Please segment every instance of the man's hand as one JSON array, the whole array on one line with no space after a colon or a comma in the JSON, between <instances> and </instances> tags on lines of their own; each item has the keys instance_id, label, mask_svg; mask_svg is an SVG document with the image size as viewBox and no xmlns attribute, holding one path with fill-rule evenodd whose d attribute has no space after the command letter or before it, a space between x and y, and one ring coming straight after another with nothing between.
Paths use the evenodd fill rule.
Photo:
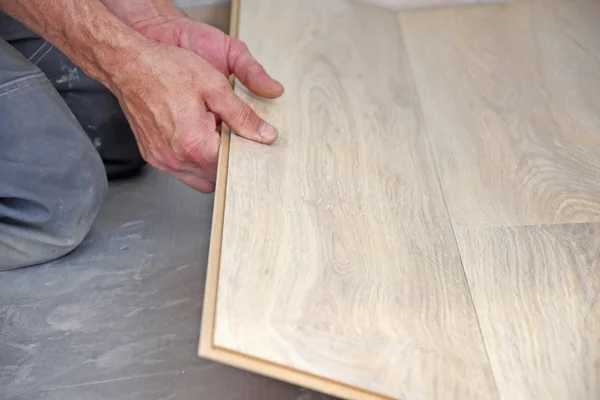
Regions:
<instances>
[{"instance_id":1,"label":"man's hand","mask_svg":"<svg viewBox=\"0 0 600 400\"><path fill-rule=\"evenodd\" d=\"M259 63L253 57L244 43L236 38L232 37L209 25L189 19L173 4L172 0L130 0L126 2L119 0L101 0L107 7L127 24L145 36L156 41L191 51L203 58L219 71L226 76L233 74L253 93L263 98L276 98L282 95L284 90L281 84L270 77Z\"/></svg>"},{"instance_id":2,"label":"man's hand","mask_svg":"<svg viewBox=\"0 0 600 400\"><path fill-rule=\"evenodd\" d=\"M167 172L200 191L207 192L214 190L220 138L218 133L222 120L238 134L248 139L269 144L277 138L277 130L261 120L231 89L226 79L232 74L253 93L263 98L277 98L283 94L283 86L271 77L250 53L244 43L209 25L189 19L169 0L131 0L125 3L118 0L101 0L105 5L128 25L149 39L168 46L185 50L191 54L162 46L157 47L163 61L158 67L165 69L158 79L165 78L160 90L161 96L149 101L138 101L153 95L134 93L128 98L125 89L122 102L133 127L143 156L151 164ZM141 118L149 114L157 115L151 120ZM152 63L156 55L150 53L148 62ZM148 84L141 82L137 88L145 89ZM169 118L160 117L161 112L170 114ZM190 92L195 101L190 101L189 96ZM171 81L178 79L177 86ZM187 111L181 112L180 107Z\"/></svg>"},{"instance_id":3,"label":"man's hand","mask_svg":"<svg viewBox=\"0 0 600 400\"><path fill-rule=\"evenodd\" d=\"M219 117L239 135L251 140L267 144L273 143L277 136L276 129L264 121L234 93L226 76L197 54L172 46L154 43L121 71L115 73L112 85L134 130L142 155L148 163L166 172L201 192L213 192L215 185L216 171L220 140L217 124Z\"/></svg>"},{"instance_id":4,"label":"man's hand","mask_svg":"<svg viewBox=\"0 0 600 400\"><path fill-rule=\"evenodd\" d=\"M64 53L85 72L105 85L117 96L135 133L142 154L149 164L165 171L201 192L214 191L220 137L216 127L221 119L239 135L254 141L269 144L275 140L278 134L276 129L263 120L237 96L229 84L227 77L232 73L251 90L260 96L271 98L280 96L283 91L281 85L269 77L240 42L206 25L188 20L170 0L0 0L0 8L35 31Z\"/></svg>"},{"instance_id":5,"label":"man's hand","mask_svg":"<svg viewBox=\"0 0 600 400\"><path fill-rule=\"evenodd\" d=\"M221 31L211 26L182 16L178 17L161 16L151 20L133 24L132 27L147 37L157 41L191 51L203 58L219 71L226 76L233 74L253 93L263 98L276 98L282 95L283 89L281 84L269 76L265 70L250 53L247 47L242 41L225 34Z\"/></svg>"}]
</instances>

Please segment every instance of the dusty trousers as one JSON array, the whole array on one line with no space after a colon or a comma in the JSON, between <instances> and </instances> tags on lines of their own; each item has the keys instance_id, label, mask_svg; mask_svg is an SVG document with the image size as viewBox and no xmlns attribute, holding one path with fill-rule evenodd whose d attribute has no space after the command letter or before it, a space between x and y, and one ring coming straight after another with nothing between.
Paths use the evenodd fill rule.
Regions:
<instances>
[{"instance_id":1,"label":"dusty trousers","mask_svg":"<svg viewBox=\"0 0 600 400\"><path fill-rule=\"evenodd\" d=\"M55 260L75 249L88 233L106 196L108 179L128 176L136 172L144 165L128 123L115 97L103 85L87 76L64 55L50 44L4 13L0 12L0 271L29 266Z\"/></svg>"}]
</instances>

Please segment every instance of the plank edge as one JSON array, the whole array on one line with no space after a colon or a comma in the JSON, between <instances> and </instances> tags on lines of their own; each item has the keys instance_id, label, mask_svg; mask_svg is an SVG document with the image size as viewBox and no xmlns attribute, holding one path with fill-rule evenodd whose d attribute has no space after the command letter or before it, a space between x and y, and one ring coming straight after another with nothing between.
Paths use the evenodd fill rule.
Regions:
<instances>
[{"instance_id":1,"label":"plank edge","mask_svg":"<svg viewBox=\"0 0 600 400\"><path fill-rule=\"evenodd\" d=\"M219 153L216 184L214 199L212 222L205 287L198 354L201 357L209 354L213 346L213 338L216 310L217 296L224 218L229 160L231 129L223 123L221 134L221 143ZM230 36L237 37L240 5L240 0L232 0L230 22ZM233 88L235 80L232 75L229 81Z\"/></svg>"},{"instance_id":2,"label":"plank edge","mask_svg":"<svg viewBox=\"0 0 600 400\"><path fill-rule=\"evenodd\" d=\"M355 387L339 382L305 372L289 367L217 346L213 345L205 349L204 358L230 366L299 386L318 391L328 395L334 396L339 398L357 400L402 400L402 398L396 399Z\"/></svg>"}]
</instances>

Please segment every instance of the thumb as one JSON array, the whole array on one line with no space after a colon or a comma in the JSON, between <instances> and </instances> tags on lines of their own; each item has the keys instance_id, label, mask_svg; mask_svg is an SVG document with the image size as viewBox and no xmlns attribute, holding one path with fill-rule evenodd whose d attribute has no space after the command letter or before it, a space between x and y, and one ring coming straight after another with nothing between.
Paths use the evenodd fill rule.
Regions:
<instances>
[{"instance_id":1,"label":"thumb","mask_svg":"<svg viewBox=\"0 0 600 400\"><path fill-rule=\"evenodd\" d=\"M251 107L242 100L233 90L228 84L226 90L219 90L218 94L206 97L206 102L209 109L214 113L220 116L223 121L237 134L247 139L262 143L271 144L278 138L278 130L258 116Z\"/></svg>"}]
</instances>

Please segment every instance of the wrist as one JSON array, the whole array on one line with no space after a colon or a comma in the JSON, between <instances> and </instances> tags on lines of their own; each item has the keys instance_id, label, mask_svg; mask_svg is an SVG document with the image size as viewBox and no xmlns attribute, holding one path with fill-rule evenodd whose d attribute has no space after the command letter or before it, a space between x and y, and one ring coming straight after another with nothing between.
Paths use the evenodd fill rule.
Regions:
<instances>
[{"instance_id":1,"label":"wrist","mask_svg":"<svg viewBox=\"0 0 600 400\"><path fill-rule=\"evenodd\" d=\"M106 75L106 80L102 82L117 96L121 95L130 87L143 82L147 83L152 81L151 77L155 69L157 64L161 62L158 52L158 48L161 44L143 37L140 41L136 41L124 49L125 53L115 64L109 63L108 65L109 71Z\"/></svg>"},{"instance_id":2,"label":"wrist","mask_svg":"<svg viewBox=\"0 0 600 400\"><path fill-rule=\"evenodd\" d=\"M0 0L0 8L44 38L83 70L86 74L99 81L112 90L123 71L131 70L131 63L152 45L151 41L124 23L97 0L22 0L18 1Z\"/></svg>"},{"instance_id":3,"label":"wrist","mask_svg":"<svg viewBox=\"0 0 600 400\"><path fill-rule=\"evenodd\" d=\"M143 59L145 54L152 51L152 47L156 45L153 41L149 40L136 32L126 34L118 38L115 42L108 43L104 43L90 51L93 55L86 65L81 66L90 76L99 81L115 93L133 77L141 73L138 63L139 60Z\"/></svg>"},{"instance_id":4,"label":"wrist","mask_svg":"<svg viewBox=\"0 0 600 400\"><path fill-rule=\"evenodd\" d=\"M106 15L96 14L94 19L84 26L79 27L78 33L70 34L56 40L57 47L67 54L72 61L81 67L83 71L91 77L97 80L113 91L124 79L124 75L133 73L135 61L145 52L152 47L153 42L122 22L116 17L106 10Z\"/></svg>"}]
</instances>

